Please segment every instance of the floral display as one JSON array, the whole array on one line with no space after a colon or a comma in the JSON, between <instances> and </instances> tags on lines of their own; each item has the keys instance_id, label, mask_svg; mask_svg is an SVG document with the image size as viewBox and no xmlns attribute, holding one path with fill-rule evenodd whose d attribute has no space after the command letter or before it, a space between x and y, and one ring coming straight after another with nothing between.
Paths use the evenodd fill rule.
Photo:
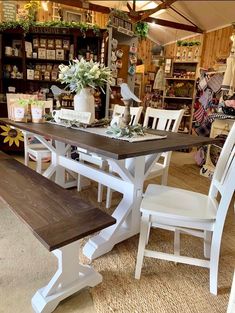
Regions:
<instances>
[{"instance_id":1,"label":"floral display","mask_svg":"<svg viewBox=\"0 0 235 313\"><path fill-rule=\"evenodd\" d=\"M96 89L96 87L100 87L103 92L105 92L103 88L106 84L111 82L112 77L111 74L111 70L98 62L87 61L82 58L81 60L74 60L70 61L69 65L60 64L59 69L59 81L64 84L66 84L70 91L78 93L84 88L90 87Z\"/></svg>"}]
</instances>

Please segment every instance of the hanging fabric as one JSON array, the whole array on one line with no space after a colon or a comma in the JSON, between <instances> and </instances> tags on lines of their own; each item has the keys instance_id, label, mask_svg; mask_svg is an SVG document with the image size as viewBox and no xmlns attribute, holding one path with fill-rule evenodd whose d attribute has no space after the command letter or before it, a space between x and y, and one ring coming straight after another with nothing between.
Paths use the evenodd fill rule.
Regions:
<instances>
[{"instance_id":1,"label":"hanging fabric","mask_svg":"<svg viewBox=\"0 0 235 313\"><path fill-rule=\"evenodd\" d=\"M231 51L230 55L227 59L227 65L223 80L221 89L227 92L229 96L232 96L234 94L235 90L235 35L233 35L232 34L231 39L233 42Z\"/></svg>"}]
</instances>

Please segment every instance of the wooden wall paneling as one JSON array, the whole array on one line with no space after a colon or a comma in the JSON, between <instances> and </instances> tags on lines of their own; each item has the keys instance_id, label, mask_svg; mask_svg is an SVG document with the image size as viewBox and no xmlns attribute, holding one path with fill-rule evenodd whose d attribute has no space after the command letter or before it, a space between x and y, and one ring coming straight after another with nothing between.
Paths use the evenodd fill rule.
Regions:
<instances>
[{"instance_id":1,"label":"wooden wall paneling","mask_svg":"<svg viewBox=\"0 0 235 313\"><path fill-rule=\"evenodd\" d=\"M217 62L218 58L227 58L229 55L231 49L231 45L232 43L230 39L233 30L232 26L229 26L224 28L216 30L211 32L205 33L204 46L203 44L202 59L201 66L204 68L210 68L214 67Z\"/></svg>"}]
</instances>

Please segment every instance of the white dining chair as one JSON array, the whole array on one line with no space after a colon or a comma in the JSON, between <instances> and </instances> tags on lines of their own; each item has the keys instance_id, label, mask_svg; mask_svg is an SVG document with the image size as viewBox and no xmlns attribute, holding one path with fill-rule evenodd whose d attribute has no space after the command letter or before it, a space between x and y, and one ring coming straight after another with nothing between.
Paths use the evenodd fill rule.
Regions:
<instances>
[{"instance_id":1,"label":"white dining chair","mask_svg":"<svg viewBox=\"0 0 235 313\"><path fill-rule=\"evenodd\" d=\"M25 132L23 132L24 136L24 145L25 165L28 166L29 164L29 158L33 159L36 163L36 171L41 174L42 174L42 163L45 162L49 161L51 157L51 153L49 149L46 148L43 144L39 143L31 143L32 139L32 135L29 134ZM48 113L52 112L53 108L53 101L52 99L50 100L44 101L44 113Z\"/></svg>"},{"instance_id":2,"label":"white dining chair","mask_svg":"<svg viewBox=\"0 0 235 313\"><path fill-rule=\"evenodd\" d=\"M104 169L108 166L107 162L95 154L93 152L92 154L84 153L78 146L77 150L79 155L79 161L82 162L86 162L91 163L97 166L102 169ZM138 107L130 107L130 111L131 117L130 125L134 125L138 124L143 109L142 105ZM125 107L117 104L115 104L114 107L113 114L112 118L113 117L117 115L123 115ZM98 196L97 200L99 203L102 202L103 196L103 185L99 183L98 184ZM106 207L109 208L111 202L112 192L110 188L108 188L107 191L106 203ZM82 186L82 176L79 173L78 176L77 190L81 192ZM112 171L111 167L109 170Z\"/></svg>"},{"instance_id":3,"label":"white dining chair","mask_svg":"<svg viewBox=\"0 0 235 313\"><path fill-rule=\"evenodd\" d=\"M230 293L229 301L227 311L227 313L234 313L235 311L235 270L234 273L233 278L232 285Z\"/></svg>"},{"instance_id":4,"label":"white dining chair","mask_svg":"<svg viewBox=\"0 0 235 313\"><path fill-rule=\"evenodd\" d=\"M130 107L130 111L131 117L130 125L137 125L139 122L143 108L142 106L137 106L139 107ZM112 118L117 115L122 116L124 114L125 106L117 104L115 104L113 109Z\"/></svg>"},{"instance_id":5,"label":"white dining chair","mask_svg":"<svg viewBox=\"0 0 235 313\"><path fill-rule=\"evenodd\" d=\"M158 130L163 130L168 131L177 132L185 110L167 110L159 109L148 107L146 111L143 126L147 128ZM168 173L172 152L170 151L168 152L162 153L161 157L163 158L163 163L157 162L155 163L148 176L147 179L156 178L154 177L162 176L161 181L161 185L167 185Z\"/></svg>"},{"instance_id":6,"label":"white dining chair","mask_svg":"<svg viewBox=\"0 0 235 313\"><path fill-rule=\"evenodd\" d=\"M218 161L211 184L208 195L177 188L159 185L150 184L147 188L140 209L142 213L140 234L135 274L135 278L140 278L143 261L144 256L149 257L176 262L209 268L210 272L210 293L217 295L219 257L221 241L224 224L227 213L235 188L235 123L226 140ZM151 250L146 248L149 238L149 233L151 227L164 229L174 231L174 254L165 253ZM204 255L205 259L194 258L180 255L180 234L182 233L203 238L204 246Z\"/></svg>"}]
</instances>

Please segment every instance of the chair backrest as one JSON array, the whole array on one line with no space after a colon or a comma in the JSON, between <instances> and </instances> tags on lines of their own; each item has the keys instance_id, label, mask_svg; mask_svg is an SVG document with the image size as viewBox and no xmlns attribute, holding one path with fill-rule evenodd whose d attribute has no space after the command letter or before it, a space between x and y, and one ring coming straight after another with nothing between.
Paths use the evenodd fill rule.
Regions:
<instances>
[{"instance_id":1,"label":"chair backrest","mask_svg":"<svg viewBox=\"0 0 235 313\"><path fill-rule=\"evenodd\" d=\"M149 107L148 107L145 114L145 117L143 126L145 127L150 127L153 129L177 132L182 118L184 113L184 110L171 110L157 109ZM152 124L153 125L149 126L150 119L152 120Z\"/></svg>"},{"instance_id":2,"label":"chair backrest","mask_svg":"<svg viewBox=\"0 0 235 313\"><path fill-rule=\"evenodd\" d=\"M130 125L134 125L138 124L143 108L144 107L140 106L138 107L130 107L130 111L131 117ZM124 113L125 107L125 106L120 105L116 104L114 105L113 114L113 118L116 115L122 115Z\"/></svg>"},{"instance_id":3,"label":"chair backrest","mask_svg":"<svg viewBox=\"0 0 235 313\"><path fill-rule=\"evenodd\" d=\"M225 217L235 189L235 123L234 123L225 142L219 157L215 170L211 184L209 192L209 196L212 198L216 198L219 191L221 197L218 209L218 213L223 215L219 218Z\"/></svg>"}]
</instances>

